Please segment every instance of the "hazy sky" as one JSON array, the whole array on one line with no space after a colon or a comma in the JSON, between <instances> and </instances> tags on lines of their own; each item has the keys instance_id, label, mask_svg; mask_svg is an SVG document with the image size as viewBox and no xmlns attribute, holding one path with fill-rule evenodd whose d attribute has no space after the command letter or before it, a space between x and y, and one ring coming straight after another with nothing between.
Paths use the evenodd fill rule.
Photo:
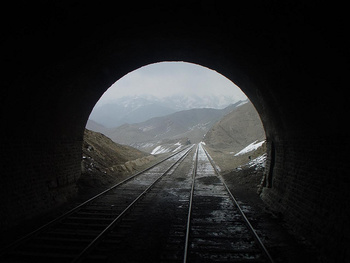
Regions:
<instances>
[{"instance_id":1,"label":"hazy sky","mask_svg":"<svg viewBox=\"0 0 350 263\"><path fill-rule=\"evenodd\" d=\"M120 79L116 82L106 91L97 104L100 106L121 97L146 94L162 98L173 95L182 94L190 95L194 94L206 96L211 94L231 96L238 100L242 100L246 99L245 94L233 83L225 77L213 70L195 64L182 62L162 62L145 66L131 72Z\"/></svg>"}]
</instances>

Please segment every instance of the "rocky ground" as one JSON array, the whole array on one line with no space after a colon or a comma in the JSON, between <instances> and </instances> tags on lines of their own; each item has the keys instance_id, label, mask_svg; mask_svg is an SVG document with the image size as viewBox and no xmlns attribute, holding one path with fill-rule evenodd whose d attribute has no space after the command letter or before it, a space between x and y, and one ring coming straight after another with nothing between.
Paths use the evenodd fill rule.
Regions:
<instances>
[{"instance_id":1,"label":"rocky ground","mask_svg":"<svg viewBox=\"0 0 350 263\"><path fill-rule=\"evenodd\" d=\"M304 238L294 235L289 229L282 218L269 209L262 200L259 195L259 189L263 177L264 169L264 154L266 157L266 146L264 145L256 151L248 153L239 157L238 159L233 157L232 154L227 153L225 154L217 150L207 148L215 162L220 167L222 176L237 200L243 208L247 216L255 229L259 229L257 232L268 249L270 253L276 262L318 262L316 253L310 244L306 243Z\"/></svg>"},{"instance_id":2,"label":"rocky ground","mask_svg":"<svg viewBox=\"0 0 350 263\"><path fill-rule=\"evenodd\" d=\"M257 191L263 176L264 166L258 162L254 165L254 160L265 154L264 145L259 150L246 155L239 156L235 161L231 153L224 153L207 148L213 159L220 167L222 176L240 204L254 227L276 262L290 263L295 262L317 262L317 256L312 248L301 237L297 237L290 233L282 218L270 211L260 198ZM124 179L133 174L129 172L125 172L113 177L100 167L97 170L98 162L96 162L95 169L86 172L85 176L95 176L93 180L89 179L84 182L90 182L86 184L80 182L80 191L78 196L67 204L48 214L34 220L31 220L17 227L14 234L13 229L3 236L2 243L17 239L17 238L49 221L72 208L115 183ZM139 171L166 156L162 155L155 158L146 164L136 166ZM98 178L99 183L92 187L91 183ZM93 171L99 171L95 175L91 175ZM97 151L97 146L93 151Z\"/></svg>"},{"instance_id":3,"label":"rocky ground","mask_svg":"<svg viewBox=\"0 0 350 263\"><path fill-rule=\"evenodd\" d=\"M215 162L219 167L221 171L222 174L228 173L232 171L237 169L238 167L243 166L249 162L249 161L261 156L265 153L266 153L266 143L264 142L259 148L254 151L252 151L242 154L236 156L234 155L238 152L236 151L232 151L236 148L226 148L225 150L216 148L213 148L206 145L204 145L206 150L207 150L210 155L215 161Z\"/></svg>"},{"instance_id":4,"label":"rocky ground","mask_svg":"<svg viewBox=\"0 0 350 263\"><path fill-rule=\"evenodd\" d=\"M254 227L276 262L282 263L307 262L317 262L317 255L311 246L301 237L295 236L288 228L283 219L277 215L266 206L258 194L258 190L263 177L264 167L264 158L260 158L266 155L266 147L264 143L262 146L255 151L234 157L230 152L223 152L207 148L215 162L219 166L222 176L235 197L242 207ZM91 189L84 194L79 197L82 198L92 194L92 189Z\"/></svg>"},{"instance_id":5,"label":"rocky ground","mask_svg":"<svg viewBox=\"0 0 350 263\"><path fill-rule=\"evenodd\" d=\"M283 219L269 210L257 193L257 191L263 176L263 168L256 169L255 167L246 167L241 170L237 170L224 174L223 176L230 189L234 194L238 202L243 206L246 211L247 217L251 220L254 227L259 230L257 231L272 256L276 262L317 262L315 253L312 248L312 247L305 243L301 237L294 236L289 230Z\"/></svg>"},{"instance_id":6,"label":"rocky ground","mask_svg":"<svg viewBox=\"0 0 350 263\"><path fill-rule=\"evenodd\" d=\"M103 134L86 129L84 134L82 162L82 172L77 184L80 194L91 191L95 191L96 188L104 188L125 178L133 173L141 170L149 164L154 162L157 160L157 156L138 150L129 146L118 144L114 142Z\"/></svg>"}]
</instances>

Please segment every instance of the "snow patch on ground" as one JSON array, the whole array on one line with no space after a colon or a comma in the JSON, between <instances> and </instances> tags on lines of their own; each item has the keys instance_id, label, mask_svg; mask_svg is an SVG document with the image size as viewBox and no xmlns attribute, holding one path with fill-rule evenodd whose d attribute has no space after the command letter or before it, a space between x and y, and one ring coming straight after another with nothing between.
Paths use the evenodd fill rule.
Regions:
<instances>
[{"instance_id":1,"label":"snow patch on ground","mask_svg":"<svg viewBox=\"0 0 350 263\"><path fill-rule=\"evenodd\" d=\"M175 152L181 149L182 146L181 142L178 142L173 145L168 145L166 146L160 145L153 149L151 153L153 155L165 153L170 152Z\"/></svg>"},{"instance_id":2,"label":"snow patch on ground","mask_svg":"<svg viewBox=\"0 0 350 263\"><path fill-rule=\"evenodd\" d=\"M203 145L206 145L205 142L201 141L199 145L200 146L199 149L203 151L205 158L209 158L210 160L218 171L219 172L221 172L221 170L219 166L215 164L215 163L211 156L210 157L209 153L207 157L206 152L204 148L203 149ZM210 165L212 168L212 165L211 164L207 164ZM198 158L200 158L200 155L199 156ZM198 153L200 154L200 152Z\"/></svg>"},{"instance_id":3,"label":"snow patch on ground","mask_svg":"<svg viewBox=\"0 0 350 263\"><path fill-rule=\"evenodd\" d=\"M154 143L146 143L141 146L145 148L147 147L151 147L154 146Z\"/></svg>"},{"instance_id":4,"label":"snow patch on ground","mask_svg":"<svg viewBox=\"0 0 350 263\"><path fill-rule=\"evenodd\" d=\"M179 150L181 150L179 149L183 146L181 145L179 146L171 152L175 152Z\"/></svg>"},{"instance_id":5,"label":"snow patch on ground","mask_svg":"<svg viewBox=\"0 0 350 263\"><path fill-rule=\"evenodd\" d=\"M258 142L257 140L247 146L239 152L234 155L235 156L242 155L255 150L259 148L265 141Z\"/></svg>"},{"instance_id":6,"label":"snow patch on ground","mask_svg":"<svg viewBox=\"0 0 350 263\"><path fill-rule=\"evenodd\" d=\"M256 170L260 169L265 168L266 163L267 155L265 152L263 155L259 156L258 157L254 159L249 161L249 162L244 165L240 166L235 169L240 170L241 170L245 167L249 167L250 168L255 167L255 171Z\"/></svg>"},{"instance_id":7,"label":"snow patch on ground","mask_svg":"<svg viewBox=\"0 0 350 263\"><path fill-rule=\"evenodd\" d=\"M206 123L199 123L193 126L188 128L189 131L191 131L195 129L206 130L208 129L207 125L211 123L210 121Z\"/></svg>"},{"instance_id":8,"label":"snow patch on ground","mask_svg":"<svg viewBox=\"0 0 350 263\"><path fill-rule=\"evenodd\" d=\"M248 100L244 100L246 101L243 101L236 106L236 108L245 104L248 103Z\"/></svg>"},{"instance_id":9,"label":"snow patch on ground","mask_svg":"<svg viewBox=\"0 0 350 263\"><path fill-rule=\"evenodd\" d=\"M154 149L153 150L151 153L152 155L159 154L167 152L167 149L162 147L160 144L159 146L158 146Z\"/></svg>"},{"instance_id":10,"label":"snow patch on ground","mask_svg":"<svg viewBox=\"0 0 350 263\"><path fill-rule=\"evenodd\" d=\"M145 126L147 127L142 127L138 129L144 131L142 132L147 132L156 128L152 126Z\"/></svg>"},{"instance_id":11,"label":"snow patch on ground","mask_svg":"<svg viewBox=\"0 0 350 263\"><path fill-rule=\"evenodd\" d=\"M257 166L255 167L259 168L262 167L264 168L266 164L267 155L266 153L248 162L246 165L250 167L249 168Z\"/></svg>"}]
</instances>

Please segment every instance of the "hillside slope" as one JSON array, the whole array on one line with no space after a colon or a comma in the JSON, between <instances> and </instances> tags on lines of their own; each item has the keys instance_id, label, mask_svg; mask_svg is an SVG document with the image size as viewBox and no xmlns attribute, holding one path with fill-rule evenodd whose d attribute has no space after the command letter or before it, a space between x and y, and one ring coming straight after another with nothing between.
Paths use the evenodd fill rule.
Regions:
<instances>
[{"instance_id":1,"label":"hillside slope","mask_svg":"<svg viewBox=\"0 0 350 263\"><path fill-rule=\"evenodd\" d=\"M199 95L187 95L181 94L173 95L161 98L151 95L141 95L130 96L126 96L116 99L111 100L108 104L98 105L93 109L89 118L99 123L108 128L117 127L127 123L128 124L138 123L146 121L151 118L165 116L177 112L197 108L209 108L221 109L226 107L232 103L233 99L231 96L217 95L204 96L203 94Z\"/></svg>"},{"instance_id":2,"label":"hillside slope","mask_svg":"<svg viewBox=\"0 0 350 263\"><path fill-rule=\"evenodd\" d=\"M229 112L233 110L233 109L242 102L238 102L221 110L209 108L195 109L177 112L166 116L154 118L141 123L131 124L126 124L116 128L106 130L106 135L116 142L133 146L143 150L143 145L152 145L154 147L158 146L162 140L188 139L193 143L197 143L201 141L206 132L219 120Z\"/></svg>"},{"instance_id":3,"label":"hillside slope","mask_svg":"<svg viewBox=\"0 0 350 263\"><path fill-rule=\"evenodd\" d=\"M78 186L87 186L106 185L115 181L119 177L132 172L140 166L144 165L154 160L153 156L147 153L140 151L129 146L118 144L102 134L85 129L82 151L83 151L82 162L82 174L78 182Z\"/></svg>"},{"instance_id":4,"label":"hillside slope","mask_svg":"<svg viewBox=\"0 0 350 263\"><path fill-rule=\"evenodd\" d=\"M263 126L259 116L257 112L251 102L247 102L247 103L236 108L231 112L225 116L219 121L208 131L203 140L209 147L226 151L234 152L236 153L251 143L257 140L260 141L265 140L265 134Z\"/></svg>"}]
</instances>

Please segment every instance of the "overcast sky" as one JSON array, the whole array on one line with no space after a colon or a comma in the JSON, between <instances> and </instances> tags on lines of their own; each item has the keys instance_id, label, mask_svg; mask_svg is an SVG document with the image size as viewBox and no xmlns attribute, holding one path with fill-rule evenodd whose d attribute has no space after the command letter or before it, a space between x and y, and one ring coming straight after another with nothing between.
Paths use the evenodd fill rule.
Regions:
<instances>
[{"instance_id":1,"label":"overcast sky","mask_svg":"<svg viewBox=\"0 0 350 263\"><path fill-rule=\"evenodd\" d=\"M225 77L213 70L195 64L182 62L162 62L145 66L131 72L120 79L116 82L106 91L97 104L100 106L121 97L128 96L138 95L142 96L143 94L156 96L160 98L180 94L190 95L195 94L205 96L213 94L220 95L231 96L235 98L235 101L247 99L245 94L233 83Z\"/></svg>"}]
</instances>

